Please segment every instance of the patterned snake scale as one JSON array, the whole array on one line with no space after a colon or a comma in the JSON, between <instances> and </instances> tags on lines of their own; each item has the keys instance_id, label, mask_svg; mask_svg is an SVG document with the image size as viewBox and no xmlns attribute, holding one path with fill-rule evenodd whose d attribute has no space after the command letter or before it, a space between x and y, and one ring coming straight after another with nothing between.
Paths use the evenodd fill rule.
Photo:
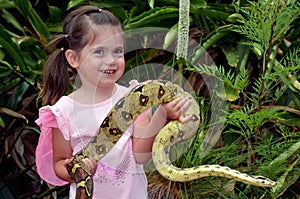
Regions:
<instances>
[{"instance_id":1,"label":"patterned snake scale","mask_svg":"<svg viewBox=\"0 0 300 199\"><path fill-rule=\"evenodd\" d=\"M154 80L150 80L146 82L139 84L118 101L108 114L104 120L92 141L83 149L77 153L68 161L67 166L68 172L76 184L76 199L81 199L92 198L93 188L93 183L92 176L83 164L82 159L88 157L92 157L99 161L113 146L138 116L150 107L171 101L180 96L187 96L194 100L186 113L193 116L191 121L183 124L176 120L170 122L160 131L155 140L153 146L153 152L152 156L154 164L159 173L166 178L172 181L185 182L194 180L209 176L218 176L233 179L237 181L252 185L266 187L271 187L277 184L269 179L262 176L252 176L223 166L215 165L205 165L188 168L178 168L172 165L170 158L170 150L172 146L184 140L191 139L197 131L200 123L198 103L193 98L190 94L186 92L179 86L168 81ZM111 142L104 141L108 137Z\"/></svg>"}]
</instances>

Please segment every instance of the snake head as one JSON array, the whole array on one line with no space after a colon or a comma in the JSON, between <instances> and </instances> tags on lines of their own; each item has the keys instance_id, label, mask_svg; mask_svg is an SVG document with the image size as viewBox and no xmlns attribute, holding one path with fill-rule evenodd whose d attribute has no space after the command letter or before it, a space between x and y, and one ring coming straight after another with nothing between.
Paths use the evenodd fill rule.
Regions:
<instances>
[{"instance_id":1,"label":"snake head","mask_svg":"<svg viewBox=\"0 0 300 199\"><path fill-rule=\"evenodd\" d=\"M267 178L263 176L254 176L254 178L265 186L268 187L274 187L277 183L268 178Z\"/></svg>"}]
</instances>

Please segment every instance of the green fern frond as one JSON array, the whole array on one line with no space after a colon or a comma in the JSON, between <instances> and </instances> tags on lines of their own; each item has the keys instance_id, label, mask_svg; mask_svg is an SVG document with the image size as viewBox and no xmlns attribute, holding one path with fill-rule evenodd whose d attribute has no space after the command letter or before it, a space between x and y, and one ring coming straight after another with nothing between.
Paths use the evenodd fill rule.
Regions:
<instances>
[{"instance_id":1,"label":"green fern frond","mask_svg":"<svg viewBox=\"0 0 300 199\"><path fill-rule=\"evenodd\" d=\"M249 77L249 72L246 70L241 70L237 75L235 81L235 87L241 90L243 90L250 84Z\"/></svg>"},{"instance_id":2,"label":"green fern frond","mask_svg":"<svg viewBox=\"0 0 300 199\"><path fill-rule=\"evenodd\" d=\"M293 21L299 17L300 13L300 4L296 0L292 0L287 3L284 1L260 0L257 2L249 1L250 5L248 7L236 8L241 11L241 13L245 15L245 20L239 22L243 23L237 27L233 30L245 36L250 42L245 43L253 48L257 48L261 51L266 52L269 48L272 43L282 39L282 38L290 28Z\"/></svg>"},{"instance_id":3,"label":"green fern frond","mask_svg":"<svg viewBox=\"0 0 300 199\"><path fill-rule=\"evenodd\" d=\"M253 111L255 107L253 106L245 106L244 109L234 110L231 112L227 114L227 122L235 128L238 133L242 135L249 140L250 136L254 136L258 128L259 130L261 126L262 126L268 122L273 122L284 121L283 117L286 113L277 108L273 108L263 109L259 111Z\"/></svg>"},{"instance_id":4,"label":"green fern frond","mask_svg":"<svg viewBox=\"0 0 300 199\"><path fill-rule=\"evenodd\" d=\"M300 48L294 48L290 50L281 60L282 61L280 61L282 65L286 67L290 70L299 70L300 68Z\"/></svg>"},{"instance_id":5,"label":"green fern frond","mask_svg":"<svg viewBox=\"0 0 300 199\"><path fill-rule=\"evenodd\" d=\"M275 19L276 23L274 23L274 28L273 26L274 33L273 40L276 40L284 38L283 37L286 33L291 27L291 23L295 20L300 16L300 6L299 2L295 0L292 0L286 3L283 1L271 1L278 5L275 6L278 11L276 15L275 14Z\"/></svg>"},{"instance_id":6,"label":"green fern frond","mask_svg":"<svg viewBox=\"0 0 300 199\"><path fill-rule=\"evenodd\" d=\"M251 103L257 106L260 100L261 89L262 87L263 82L261 78L259 78L254 81L253 82L253 87L252 85L253 92L246 93L249 95L245 97L248 97L250 103Z\"/></svg>"},{"instance_id":7,"label":"green fern frond","mask_svg":"<svg viewBox=\"0 0 300 199\"><path fill-rule=\"evenodd\" d=\"M220 81L223 83L226 93L226 99L229 101L234 101L238 99L239 97L240 92L246 88L249 84L248 76L249 76L247 69L242 71L237 75L234 71L230 70L226 71L225 67L221 66L220 67L214 66L210 66L206 65L202 64L204 65L193 66L195 68L189 68L189 70L196 70L199 74L203 74L216 78L216 80ZM223 93L221 94L219 92L219 95L224 95Z\"/></svg>"}]
</instances>

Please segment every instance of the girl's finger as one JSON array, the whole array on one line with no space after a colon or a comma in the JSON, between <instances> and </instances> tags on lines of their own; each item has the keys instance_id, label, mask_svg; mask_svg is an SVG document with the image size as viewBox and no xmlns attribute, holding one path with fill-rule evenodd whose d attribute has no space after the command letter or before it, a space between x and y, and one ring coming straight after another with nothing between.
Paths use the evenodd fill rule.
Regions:
<instances>
[{"instance_id":1,"label":"girl's finger","mask_svg":"<svg viewBox=\"0 0 300 199\"><path fill-rule=\"evenodd\" d=\"M192 102L193 101L189 98L186 98L184 102L181 106L181 113L184 114L190 106Z\"/></svg>"},{"instance_id":2,"label":"girl's finger","mask_svg":"<svg viewBox=\"0 0 300 199\"><path fill-rule=\"evenodd\" d=\"M188 116L181 115L179 118L179 120L181 123L185 123L191 120L192 119L192 115L188 115Z\"/></svg>"},{"instance_id":3,"label":"girl's finger","mask_svg":"<svg viewBox=\"0 0 300 199\"><path fill-rule=\"evenodd\" d=\"M190 99L186 97L179 97L175 102L174 110L177 111L181 111L182 107L187 101L188 100Z\"/></svg>"},{"instance_id":4,"label":"girl's finger","mask_svg":"<svg viewBox=\"0 0 300 199\"><path fill-rule=\"evenodd\" d=\"M88 159L86 158L82 160L86 167L90 170L90 163Z\"/></svg>"},{"instance_id":5,"label":"girl's finger","mask_svg":"<svg viewBox=\"0 0 300 199\"><path fill-rule=\"evenodd\" d=\"M182 96L180 97L179 97L176 99L170 102L170 105L172 105L174 109L175 108L176 108L180 102L183 98Z\"/></svg>"},{"instance_id":6,"label":"girl's finger","mask_svg":"<svg viewBox=\"0 0 300 199\"><path fill-rule=\"evenodd\" d=\"M96 166L96 162L95 159L92 158L88 159L90 158L87 158L83 159L83 161L88 169L91 171L92 169L93 171Z\"/></svg>"},{"instance_id":7,"label":"girl's finger","mask_svg":"<svg viewBox=\"0 0 300 199\"><path fill-rule=\"evenodd\" d=\"M192 119L192 115L190 115L186 116L185 113L190 106L192 102L192 100L190 98L186 97L181 101L180 105L181 109L180 108L181 113L179 114L181 114L179 118L178 118L181 123L185 123L191 120Z\"/></svg>"}]
</instances>

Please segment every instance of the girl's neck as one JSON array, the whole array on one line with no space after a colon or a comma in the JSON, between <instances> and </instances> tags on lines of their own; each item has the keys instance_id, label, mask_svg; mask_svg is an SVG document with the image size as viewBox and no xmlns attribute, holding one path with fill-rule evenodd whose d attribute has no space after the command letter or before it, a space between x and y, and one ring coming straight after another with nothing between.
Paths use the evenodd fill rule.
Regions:
<instances>
[{"instance_id":1,"label":"girl's neck","mask_svg":"<svg viewBox=\"0 0 300 199\"><path fill-rule=\"evenodd\" d=\"M113 94L115 93L116 87L115 85L111 85L113 86L109 87L93 88L93 89L82 86L78 89L70 94L69 97L78 102L84 104L95 104L103 102L107 100L112 97Z\"/></svg>"}]
</instances>

